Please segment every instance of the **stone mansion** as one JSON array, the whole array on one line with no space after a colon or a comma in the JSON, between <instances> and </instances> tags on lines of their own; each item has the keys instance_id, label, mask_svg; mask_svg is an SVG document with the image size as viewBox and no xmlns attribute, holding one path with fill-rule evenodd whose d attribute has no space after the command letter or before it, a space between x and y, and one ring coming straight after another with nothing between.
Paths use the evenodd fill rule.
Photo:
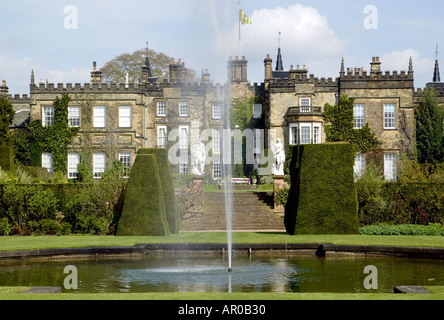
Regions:
<instances>
[{"instance_id":1,"label":"stone mansion","mask_svg":"<svg viewBox=\"0 0 444 320\"><path fill-rule=\"evenodd\" d=\"M94 176L99 179L110 157L121 160L128 168L132 165L139 148L169 148L175 142L168 138L173 129L177 133L179 148L188 152L202 129L211 129L213 133L211 140L203 142L212 144L212 156L221 152L221 131L224 127L224 116L231 99L241 97L260 97L261 104L254 104L253 118L262 119L255 132L263 132L264 137L280 138L286 150L293 144L325 143L323 108L325 103L335 104L341 94L355 98L354 115L355 128L360 128L367 122L382 144L385 177L390 180L396 179L397 161L402 151L412 152L414 148L414 106L421 92L414 89L414 74L412 60L406 62L407 71L382 71L379 57L371 58L369 71L362 68L345 68L343 59L338 68L339 73L337 78L318 78L308 72L306 66L291 66L289 70L284 70L279 48L275 67L269 54L264 58L264 81L259 84L250 84L248 80L248 61L243 57L230 58L227 62L227 82L223 85L213 84L207 69L202 73L200 82L192 83L187 82L185 63L173 60L169 63L169 79L160 81L152 76L148 56L145 64L141 66L140 80L136 83L103 83L101 73L94 64L90 83L36 83L32 72L29 94L11 96L4 80L0 92L10 100L16 112L14 127L19 128L37 119L41 119L43 125L51 125L54 120L54 108L52 104L56 97L66 93L71 97L69 109L69 124L80 130L72 145L68 156L68 179L77 176L77 165L80 161L81 136L88 132L91 136L91 149ZM190 173L189 157L181 157L179 162L173 166L176 173ZM207 167L214 179L221 178L222 163L214 159ZM358 154L355 163L356 174L364 170L366 158L364 154ZM52 154L42 153L42 166L52 170ZM260 161L262 149L254 145L256 164ZM268 149L271 140L265 138L263 148ZM111 143L113 153L105 152ZM228 90L231 98L226 99Z\"/></svg>"}]
</instances>

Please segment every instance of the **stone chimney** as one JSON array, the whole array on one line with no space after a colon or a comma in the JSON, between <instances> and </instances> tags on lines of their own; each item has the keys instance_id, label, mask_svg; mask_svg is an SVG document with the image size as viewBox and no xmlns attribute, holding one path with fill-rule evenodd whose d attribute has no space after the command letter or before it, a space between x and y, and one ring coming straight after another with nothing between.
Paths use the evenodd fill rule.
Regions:
<instances>
[{"instance_id":1,"label":"stone chimney","mask_svg":"<svg viewBox=\"0 0 444 320\"><path fill-rule=\"evenodd\" d=\"M246 60L244 55L241 60L237 55L234 60L230 57L228 63L228 74L227 72L228 81L233 82L247 82L248 77L247 76L247 65L248 61Z\"/></svg>"},{"instance_id":2,"label":"stone chimney","mask_svg":"<svg viewBox=\"0 0 444 320\"><path fill-rule=\"evenodd\" d=\"M0 95L6 95L4 96L8 95L9 89L6 84L6 80L2 80L2 85L0 87Z\"/></svg>"},{"instance_id":3,"label":"stone chimney","mask_svg":"<svg viewBox=\"0 0 444 320\"><path fill-rule=\"evenodd\" d=\"M267 54L266 58L264 59L265 73L265 80L268 80L273 78L272 65L272 59L270 58L270 54Z\"/></svg>"},{"instance_id":4,"label":"stone chimney","mask_svg":"<svg viewBox=\"0 0 444 320\"><path fill-rule=\"evenodd\" d=\"M169 67L170 79L170 81L175 82L186 82L187 70L186 72L185 64L179 58L177 62L176 63L174 59L171 59Z\"/></svg>"},{"instance_id":5,"label":"stone chimney","mask_svg":"<svg viewBox=\"0 0 444 320\"><path fill-rule=\"evenodd\" d=\"M381 74L381 66L380 68L381 62L379 61L379 57L373 57L372 60L371 64L370 62L371 68L370 73L371 71L371 76L378 76L376 75Z\"/></svg>"},{"instance_id":6,"label":"stone chimney","mask_svg":"<svg viewBox=\"0 0 444 320\"><path fill-rule=\"evenodd\" d=\"M205 69L205 72L204 70L202 71L201 82L204 84L209 84L210 82L210 76L211 76L208 71L208 69Z\"/></svg>"},{"instance_id":7,"label":"stone chimney","mask_svg":"<svg viewBox=\"0 0 444 320\"><path fill-rule=\"evenodd\" d=\"M101 71L97 71L96 65L96 61L94 61L93 64L93 71L91 73L91 83L102 83L102 73Z\"/></svg>"}]
</instances>

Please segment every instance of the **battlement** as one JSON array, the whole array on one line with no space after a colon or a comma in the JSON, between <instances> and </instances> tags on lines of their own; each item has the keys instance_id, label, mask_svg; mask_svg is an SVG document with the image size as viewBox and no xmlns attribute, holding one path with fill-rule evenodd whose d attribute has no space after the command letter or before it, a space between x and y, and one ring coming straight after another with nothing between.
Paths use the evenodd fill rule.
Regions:
<instances>
[{"instance_id":1,"label":"battlement","mask_svg":"<svg viewBox=\"0 0 444 320\"><path fill-rule=\"evenodd\" d=\"M30 90L31 94L45 94L54 93L59 94L66 93L70 94L89 93L130 93L139 94L148 91L158 91L167 88L180 87L186 90L202 90L212 88L218 88L226 86L219 83L191 82L185 82L179 79L172 80L168 79L164 79L163 81L140 83L73 83L56 83L58 84L48 83L30 84ZM248 86L250 90L260 90L264 85L255 83L253 84L247 83L244 85Z\"/></svg>"},{"instance_id":2,"label":"battlement","mask_svg":"<svg viewBox=\"0 0 444 320\"><path fill-rule=\"evenodd\" d=\"M444 87L442 88L438 87L435 87L435 92L438 98L439 97L444 97ZM414 96L420 98L425 91L425 89L421 88L416 88L414 92Z\"/></svg>"},{"instance_id":3,"label":"battlement","mask_svg":"<svg viewBox=\"0 0 444 320\"><path fill-rule=\"evenodd\" d=\"M359 72L355 72L355 70L348 70L344 77L341 77L341 80L350 80L354 81L358 80L373 81L377 80L386 81L409 80L413 80L413 75L404 71L385 71L384 73L380 72L376 74L371 74L373 73L368 74L367 71L363 70Z\"/></svg>"},{"instance_id":4,"label":"battlement","mask_svg":"<svg viewBox=\"0 0 444 320\"><path fill-rule=\"evenodd\" d=\"M338 78L333 79L332 77L327 78L323 77L319 78L314 76L314 74L300 73L294 78L286 78L282 79L280 78L276 78L268 80L269 85L276 87L282 86L283 87L290 86L294 86L298 84L312 84L320 86L338 86Z\"/></svg>"},{"instance_id":5,"label":"battlement","mask_svg":"<svg viewBox=\"0 0 444 320\"><path fill-rule=\"evenodd\" d=\"M28 94L22 94L24 95L17 94L11 95L13 94L9 94L5 96L12 104L28 103L32 102L31 101L30 95L29 97Z\"/></svg>"}]
</instances>

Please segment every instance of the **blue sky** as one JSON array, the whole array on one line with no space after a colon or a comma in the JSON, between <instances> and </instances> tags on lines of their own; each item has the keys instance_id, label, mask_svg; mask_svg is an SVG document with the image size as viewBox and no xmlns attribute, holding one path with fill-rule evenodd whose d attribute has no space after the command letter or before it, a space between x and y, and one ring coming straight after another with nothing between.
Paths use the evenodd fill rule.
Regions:
<instances>
[{"instance_id":1,"label":"blue sky","mask_svg":"<svg viewBox=\"0 0 444 320\"><path fill-rule=\"evenodd\" d=\"M142 48L148 40L150 48L185 62L186 66L197 70L208 69L215 82L224 82L226 74L225 62L229 56L238 56L238 0L122 0L16 0L3 3L0 13L0 26L2 37L0 41L0 80L6 80L12 94L29 93L29 81L32 68L35 72L36 80L45 79L52 83L88 82L93 60L100 67L115 56ZM289 69L291 65L306 65L311 73L319 77L338 77L341 58L344 57L346 67L363 67L368 70L372 55L381 57L383 70L406 70L411 55L415 72L415 87L422 87L432 79L435 56L435 44L440 42L444 53L444 25L443 21L444 3L436 0L406 1L315 0L307 1L280 0L276 1L252 0L241 0L241 7L253 24L241 26L241 56L247 56L250 82L262 82L264 73L263 61L268 52L275 62L278 44L277 38L280 30L284 68ZM68 29L64 23L72 12L63 11L71 4L77 11L77 29ZM377 17L377 27L373 18L371 28L363 24L370 14ZM378 11L363 12L369 4Z\"/></svg>"}]
</instances>

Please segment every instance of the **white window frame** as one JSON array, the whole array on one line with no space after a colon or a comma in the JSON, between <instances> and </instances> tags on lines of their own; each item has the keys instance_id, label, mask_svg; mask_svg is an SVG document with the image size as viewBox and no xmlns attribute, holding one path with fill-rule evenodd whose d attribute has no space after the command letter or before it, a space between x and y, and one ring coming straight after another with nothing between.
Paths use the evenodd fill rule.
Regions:
<instances>
[{"instance_id":1,"label":"white window frame","mask_svg":"<svg viewBox=\"0 0 444 320\"><path fill-rule=\"evenodd\" d=\"M157 147L160 148L167 148L167 127L165 126L158 126L157 129Z\"/></svg>"},{"instance_id":2,"label":"white window frame","mask_svg":"<svg viewBox=\"0 0 444 320\"><path fill-rule=\"evenodd\" d=\"M68 154L68 164L67 162L68 170L68 179L76 179L78 176L78 164L80 164L80 155L79 153L71 152L69 153Z\"/></svg>"},{"instance_id":3,"label":"white window frame","mask_svg":"<svg viewBox=\"0 0 444 320\"><path fill-rule=\"evenodd\" d=\"M93 153L93 175L94 179L100 179L102 175L105 170L106 164L106 157L105 153Z\"/></svg>"},{"instance_id":4,"label":"white window frame","mask_svg":"<svg viewBox=\"0 0 444 320\"><path fill-rule=\"evenodd\" d=\"M167 112L167 105L166 101L158 101L157 104L157 116L164 117L166 116Z\"/></svg>"},{"instance_id":5,"label":"white window frame","mask_svg":"<svg viewBox=\"0 0 444 320\"><path fill-rule=\"evenodd\" d=\"M44 152L42 154L42 160L41 158L42 163L42 167L48 169L46 170L50 173L52 173L54 172L53 165L53 157L52 153Z\"/></svg>"},{"instance_id":6,"label":"white window frame","mask_svg":"<svg viewBox=\"0 0 444 320\"><path fill-rule=\"evenodd\" d=\"M301 97L299 100L300 112L311 112L311 98L307 97Z\"/></svg>"},{"instance_id":7,"label":"white window frame","mask_svg":"<svg viewBox=\"0 0 444 320\"><path fill-rule=\"evenodd\" d=\"M185 150L185 149L188 150L189 146L189 130L188 126L179 126L179 145L180 149ZM186 130L186 135L183 135L183 131L184 133Z\"/></svg>"},{"instance_id":8,"label":"white window frame","mask_svg":"<svg viewBox=\"0 0 444 320\"><path fill-rule=\"evenodd\" d=\"M68 123L69 127L80 127L80 106L68 106Z\"/></svg>"},{"instance_id":9,"label":"white window frame","mask_svg":"<svg viewBox=\"0 0 444 320\"><path fill-rule=\"evenodd\" d=\"M291 123L289 129L289 139L290 145L297 145L299 141L299 128L298 123ZM294 135L295 133L296 135L296 136Z\"/></svg>"},{"instance_id":10,"label":"white window frame","mask_svg":"<svg viewBox=\"0 0 444 320\"><path fill-rule=\"evenodd\" d=\"M106 110L105 106L94 106L93 109L93 127L96 128L105 128L106 124Z\"/></svg>"},{"instance_id":11,"label":"white window frame","mask_svg":"<svg viewBox=\"0 0 444 320\"><path fill-rule=\"evenodd\" d=\"M52 126L54 123L54 106L42 106L42 125L45 126Z\"/></svg>"},{"instance_id":12,"label":"white window frame","mask_svg":"<svg viewBox=\"0 0 444 320\"><path fill-rule=\"evenodd\" d=\"M396 107L397 109L396 103L385 103L384 106L384 129L396 129L396 114L397 112ZM394 109L392 110L388 110L389 107Z\"/></svg>"},{"instance_id":13,"label":"white window frame","mask_svg":"<svg viewBox=\"0 0 444 320\"><path fill-rule=\"evenodd\" d=\"M129 105L122 105L120 106L119 107L119 127L122 128L131 128L131 106Z\"/></svg>"},{"instance_id":14,"label":"white window frame","mask_svg":"<svg viewBox=\"0 0 444 320\"><path fill-rule=\"evenodd\" d=\"M300 144L311 144L312 142L312 127L311 123L300 123L299 126L299 134ZM308 140L304 140L306 139L305 134L306 136L306 132L303 132L303 129L307 129L308 127Z\"/></svg>"},{"instance_id":15,"label":"white window frame","mask_svg":"<svg viewBox=\"0 0 444 320\"><path fill-rule=\"evenodd\" d=\"M321 125L320 123L313 123L312 144L318 144L322 143Z\"/></svg>"},{"instance_id":16,"label":"white window frame","mask_svg":"<svg viewBox=\"0 0 444 320\"><path fill-rule=\"evenodd\" d=\"M179 116L182 117L188 117L189 115L189 102L187 101L180 101L179 104Z\"/></svg>"},{"instance_id":17,"label":"white window frame","mask_svg":"<svg viewBox=\"0 0 444 320\"><path fill-rule=\"evenodd\" d=\"M361 103L358 103L354 104L353 112L354 122L354 128L357 129L364 127L365 123L365 104Z\"/></svg>"},{"instance_id":18,"label":"white window frame","mask_svg":"<svg viewBox=\"0 0 444 320\"><path fill-rule=\"evenodd\" d=\"M131 153L129 152L120 152L119 155L119 160L122 162L123 166L123 178L129 178L129 174L131 166Z\"/></svg>"},{"instance_id":19,"label":"white window frame","mask_svg":"<svg viewBox=\"0 0 444 320\"><path fill-rule=\"evenodd\" d=\"M397 179L397 164L398 158L396 153L384 153L384 176L385 180L390 181L396 181Z\"/></svg>"},{"instance_id":20,"label":"white window frame","mask_svg":"<svg viewBox=\"0 0 444 320\"><path fill-rule=\"evenodd\" d=\"M355 158L354 165L354 173L355 179L357 179L361 177L365 172L366 162L366 154L364 153L358 153Z\"/></svg>"},{"instance_id":21,"label":"white window frame","mask_svg":"<svg viewBox=\"0 0 444 320\"><path fill-rule=\"evenodd\" d=\"M221 119L222 117L222 103L217 102L212 104L212 115L213 119Z\"/></svg>"}]
</instances>

